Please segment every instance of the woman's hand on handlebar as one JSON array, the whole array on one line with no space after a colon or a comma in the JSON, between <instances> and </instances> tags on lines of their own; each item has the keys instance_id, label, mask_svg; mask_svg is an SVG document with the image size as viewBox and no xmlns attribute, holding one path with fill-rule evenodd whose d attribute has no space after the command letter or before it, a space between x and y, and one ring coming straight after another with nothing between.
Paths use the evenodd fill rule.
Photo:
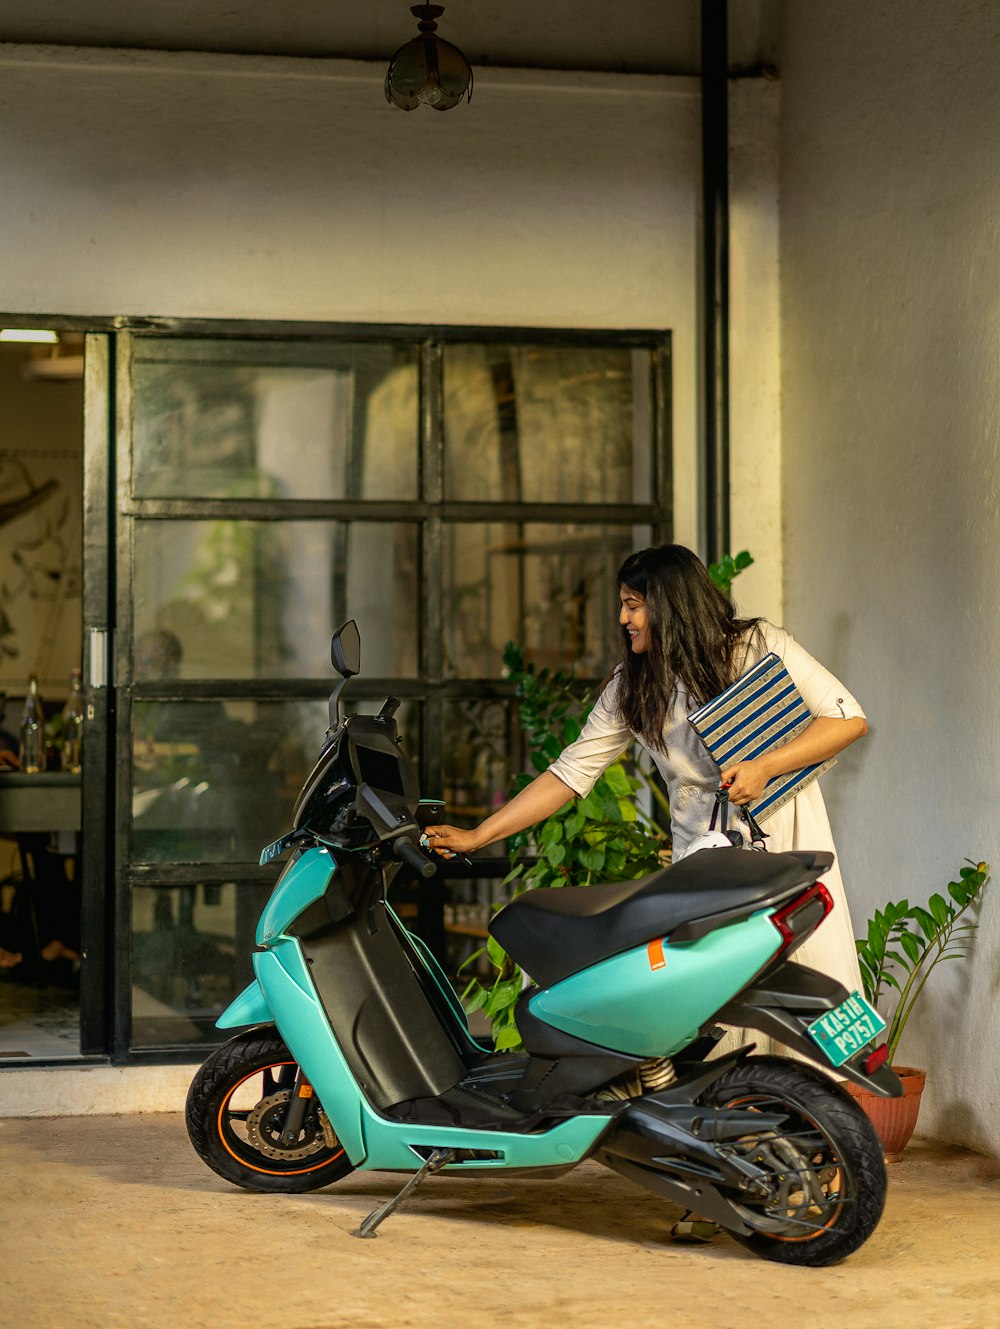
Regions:
<instances>
[{"instance_id":1,"label":"woman's hand on handlebar","mask_svg":"<svg viewBox=\"0 0 1000 1329\"><path fill-rule=\"evenodd\" d=\"M466 855L480 847L480 840L476 830L463 829L447 824L425 826L421 839L427 849L447 858L457 855Z\"/></svg>"}]
</instances>

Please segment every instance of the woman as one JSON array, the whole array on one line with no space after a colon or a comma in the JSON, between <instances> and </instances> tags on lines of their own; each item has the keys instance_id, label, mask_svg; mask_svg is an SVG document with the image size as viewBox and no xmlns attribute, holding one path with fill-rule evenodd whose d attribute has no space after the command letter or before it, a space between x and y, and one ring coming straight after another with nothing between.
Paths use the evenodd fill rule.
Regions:
<instances>
[{"instance_id":1,"label":"woman","mask_svg":"<svg viewBox=\"0 0 1000 1329\"><path fill-rule=\"evenodd\" d=\"M674 858L708 828L718 787L727 786L731 804L744 805L757 801L771 778L831 758L868 731L862 708L840 683L782 630L761 619L739 619L731 602L715 587L703 563L686 546L665 545L631 554L618 572L623 657L605 685L581 733L549 768L516 796L471 831L439 824L426 828L430 848L445 852L469 853L540 822L575 797L587 795L599 777L636 739L648 750L668 786ZM771 651L780 657L815 718L798 736L766 755L719 770L686 717ZM798 951L796 959L836 978L850 990L861 990L852 924L837 864L823 878L834 900L834 911ZM814 780L765 821L768 850L835 850L819 782Z\"/></svg>"}]
</instances>

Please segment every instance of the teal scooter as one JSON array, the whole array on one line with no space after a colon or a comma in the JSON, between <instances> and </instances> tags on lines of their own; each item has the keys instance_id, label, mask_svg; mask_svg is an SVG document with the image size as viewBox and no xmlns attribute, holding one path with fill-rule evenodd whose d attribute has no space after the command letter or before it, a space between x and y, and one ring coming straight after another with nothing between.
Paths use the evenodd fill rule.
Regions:
<instances>
[{"instance_id":1,"label":"teal scooter","mask_svg":"<svg viewBox=\"0 0 1000 1329\"><path fill-rule=\"evenodd\" d=\"M330 724L322 751L297 800L290 832L262 852L262 864L290 855L257 926L253 981L217 1020L220 1028L248 1027L213 1052L196 1074L187 1099L187 1126L195 1150L221 1177L253 1191L302 1192L324 1187L362 1169L411 1174L400 1193L366 1218L358 1235L367 1236L430 1174L559 1174L591 1158L674 1204L713 1220L760 1257L809 1267L833 1264L856 1250L872 1233L882 1212L887 1185L881 1146L866 1116L836 1081L844 1078L886 1097L902 1093L876 1039L883 1022L861 996L788 958L833 907L821 877L833 861L828 853L762 853L709 848L636 882L525 892L494 915L489 931L531 978L515 1010L524 1050L497 1052L471 1036L462 1007L436 960L387 903L387 888L404 863L422 879L437 869L420 845L421 827L441 818L442 804L421 801L414 771L400 749L391 697L377 714L340 717L339 692L360 667L360 639L353 620L333 636L332 662L342 677L330 698ZM722 1025L758 1030L811 1061L752 1055L753 1045L713 1057Z\"/></svg>"}]
</instances>

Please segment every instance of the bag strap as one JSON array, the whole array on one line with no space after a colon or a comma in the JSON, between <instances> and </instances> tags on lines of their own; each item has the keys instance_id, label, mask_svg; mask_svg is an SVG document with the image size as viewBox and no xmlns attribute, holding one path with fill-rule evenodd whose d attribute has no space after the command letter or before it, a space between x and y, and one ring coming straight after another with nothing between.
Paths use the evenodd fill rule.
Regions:
<instances>
[{"instance_id":1,"label":"bag strap","mask_svg":"<svg viewBox=\"0 0 1000 1329\"><path fill-rule=\"evenodd\" d=\"M766 846L764 842L767 837L767 833L763 832L748 806L743 806L741 811L749 827L751 840L751 848L761 851L766 852Z\"/></svg>"},{"instance_id":2,"label":"bag strap","mask_svg":"<svg viewBox=\"0 0 1000 1329\"><path fill-rule=\"evenodd\" d=\"M716 797L710 820L709 830L714 832L718 828L721 833L728 834L728 810L730 805L728 791L724 788L718 788L716 792ZM768 837L754 817L748 806L738 806L737 811L746 821L750 834L750 848L766 852L766 846L764 842Z\"/></svg>"},{"instance_id":3,"label":"bag strap","mask_svg":"<svg viewBox=\"0 0 1000 1329\"><path fill-rule=\"evenodd\" d=\"M728 792L720 787L716 792L716 797L710 820L709 830L714 832L717 828L717 819L720 823L717 829L724 834L728 831L728 813L729 803Z\"/></svg>"}]
</instances>

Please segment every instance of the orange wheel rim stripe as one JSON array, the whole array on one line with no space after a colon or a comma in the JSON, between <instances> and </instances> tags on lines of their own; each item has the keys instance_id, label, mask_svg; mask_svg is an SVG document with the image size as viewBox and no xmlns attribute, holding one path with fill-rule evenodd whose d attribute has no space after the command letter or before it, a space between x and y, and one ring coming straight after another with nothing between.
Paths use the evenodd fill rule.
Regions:
<instances>
[{"instance_id":1,"label":"orange wheel rim stripe","mask_svg":"<svg viewBox=\"0 0 1000 1329\"><path fill-rule=\"evenodd\" d=\"M223 1118L228 1104L241 1086L254 1076L268 1068L263 1067L248 1074L235 1084L220 1106L217 1122L218 1137L225 1150L242 1166L265 1175L282 1176L293 1176L306 1174L326 1166L341 1156L344 1152L343 1146L330 1158L303 1168L295 1169L269 1169L254 1164L239 1156L229 1145L225 1137ZM272 1063L272 1065L294 1065L293 1061L283 1063Z\"/></svg>"}]
</instances>

